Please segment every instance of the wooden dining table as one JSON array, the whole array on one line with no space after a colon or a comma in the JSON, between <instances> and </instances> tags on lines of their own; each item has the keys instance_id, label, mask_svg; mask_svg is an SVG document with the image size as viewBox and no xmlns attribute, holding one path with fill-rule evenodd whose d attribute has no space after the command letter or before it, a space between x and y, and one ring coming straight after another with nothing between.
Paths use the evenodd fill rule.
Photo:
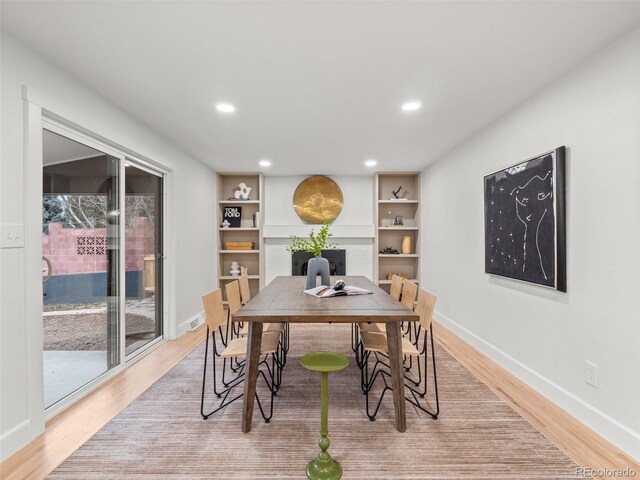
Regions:
<instances>
[{"instance_id":1,"label":"wooden dining table","mask_svg":"<svg viewBox=\"0 0 640 480\"><path fill-rule=\"evenodd\" d=\"M319 298L303 293L306 277L302 276L278 276L237 312L233 316L233 322L248 322L248 350L246 359L242 419L242 431L247 434L251 429L263 329L263 324L280 322L295 323L357 323L364 322L385 323L387 337L390 369L392 384L396 427L401 433L406 430L404 386L402 367L401 330L401 321L419 321L419 315L392 298L388 293L381 289L364 276L344 276L332 278L332 286L338 278L344 280L347 285L369 289L373 294Z\"/></svg>"}]
</instances>

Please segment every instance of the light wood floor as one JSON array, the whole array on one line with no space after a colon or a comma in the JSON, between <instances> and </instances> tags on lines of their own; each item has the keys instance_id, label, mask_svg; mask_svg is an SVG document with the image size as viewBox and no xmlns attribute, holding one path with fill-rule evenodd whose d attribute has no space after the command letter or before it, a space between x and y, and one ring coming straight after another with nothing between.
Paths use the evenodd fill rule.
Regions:
<instances>
[{"instance_id":1,"label":"light wood floor","mask_svg":"<svg viewBox=\"0 0 640 480\"><path fill-rule=\"evenodd\" d=\"M528 386L441 325L434 323L434 337L446 350L479 379L488 386L517 412L575 462L584 467L589 467L595 471L602 469L633 469L640 476L640 464L556 405Z\"/></svg>"},{"instance_id":2,"label":"light wood floor","mask_svg":"<svg viewBox=\"0 0 640 480\"><path fill-rule=\"evenodd\" d=\"M205 334L202 326L173 341L168 341L59 415L47 422L46 429L42 435L0 464L0 476L3 480L34 479L43 479L105 425L202 342Z\"/></svg>"},{"instance_id":3,"label":"light wood floor","mask_svg":"<svg viewBox=\"0 0 640 480\"><path fill-rule=\"evenodd\" d=\"M46 432L0 465L2 479L37 479L45 477L121 411L203 341L204 333L201 328L184 336L177 340L168 342L60 415L48 422ZM578 464L595 469L606 468L632 468L640 473L640 465L615 447L487 358L443 327L436 326L436 338L442 346L477 377L486 384L524 418Z\"/></svg>"}]
</instances>

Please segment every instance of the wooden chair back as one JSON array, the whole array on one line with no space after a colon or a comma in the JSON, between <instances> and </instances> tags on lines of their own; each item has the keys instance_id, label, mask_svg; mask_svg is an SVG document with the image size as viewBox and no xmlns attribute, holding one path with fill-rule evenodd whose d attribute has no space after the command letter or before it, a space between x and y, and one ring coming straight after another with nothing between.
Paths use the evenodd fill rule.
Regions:
<instances>
[{"instance_id":1,"label":"wooden chair back","mask_svg":"<svg viewBox=\"0 0 640 480\"><path fill-rule=\"evenodd\" d=\"M242 307L239 282L236 280L226 284L225 286L230 314L233 315Z\"/></svg>"},{"instance_id":2,"label":"wooden chair back","mask_svg":"<svg viewBox=\"0 0 640 480\"><path fill-rule=\"evenodd\" d=\"M399 301L401 296L402 289L403 283L403 278L397 275L393 275L391 279L390 295L394 299Z\"/></svg>"},{"instance_id":3,"label":"wooden chair back","mask_svg":"<svg viewBox=\"0 0 640 480\"><path fill-rule=\"evenodd\" d=\"M216 328L226 326L227 315L224 309L221 290L217 289L202 296L202 298L205 314L205 320L210 331L213 332Z\"/></svg>"},{"instance_id":4,"label":"wooden chair back","mask_svg":"<svg viewBox=\"0 0 640 480\"><path fill-rule=\"evenodd\" d=\"M404 279L402 285L402 292L401 303L408 308L412 310L414 309L414 304L418 290L418 286L414 283L407 279Z\"/></svg>"},{"instance_id":5,"label":"wooden chair back","mask_svg":"<svg viewBox=\"0 0 640 480\"><path fill-rule=\"evenodd\" d=\"M420 316L420 325L427 331L431 326L437 297L431 293L421 288L419 288L417 304L415 310Z\"/></svg>"},{"instance_id":6,"label":"wooden chair back","mask_svg":"<svg viewBox=\"0 0 640 480\"><path fill-rule=\"evenodd\" d=\"M239 279L240 292L241 296L241 300L242 304L248 303L251 298L251 294L249 284L249 280L247 275L241 275Z\"/></svg>"}]
</instances>

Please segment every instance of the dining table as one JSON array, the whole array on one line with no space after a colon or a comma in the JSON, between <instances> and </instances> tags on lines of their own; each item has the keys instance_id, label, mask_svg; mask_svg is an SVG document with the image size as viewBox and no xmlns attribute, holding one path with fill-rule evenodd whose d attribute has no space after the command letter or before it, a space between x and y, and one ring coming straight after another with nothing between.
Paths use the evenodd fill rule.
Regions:
<instances>
[{"instance_id":1,"label":"dining table","mask_svg":"<svg viewBox=\"0 0 640 480\"><path fill-rule=\"evenodd\" d=\"M356 295L345 295L326 298L319 298L303 292L306 281L306 276L278 276L233 315L233 322L248 322L248 332L242 416L242 431L247 434L251 429L263 329L264 323L357 323L368 322L385 323L394 406L396 429L403 433L406 429L404 383L402 367L401 323L405 321L419 321L419 315L396 300L364 276L343 276L330 278L333 286L338 279L344 280L346 285L368 289L372 294Z\"/></svg>"}]
</instances>

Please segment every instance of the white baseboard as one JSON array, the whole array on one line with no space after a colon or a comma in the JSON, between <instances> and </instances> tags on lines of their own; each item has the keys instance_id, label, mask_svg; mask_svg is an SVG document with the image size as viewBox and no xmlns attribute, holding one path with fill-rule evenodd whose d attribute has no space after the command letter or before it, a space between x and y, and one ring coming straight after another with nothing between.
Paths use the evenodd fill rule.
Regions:
<instances>
[{"instance_id":1,"label":"white baseboard","mask_svg":"<svg viewBox=\"0 0 640 480\"><path fill-rule=\"evenodd\" d=\"M31 421L26 419L7 431L0 436L0 461L3 461L33 440L33 435Z\"/></svg>"},{"instance_id":2,"label":"white baseboard","mask_svg":"<svg viewBox=\"0 0 640 480\"><path fill-rule=\"evenodd\" d=\"M178 338L183 335L183 334L196 328L204 323L204 311L202 311L197 314L189 318L178 325L176 331L176 338ZM197 321L197 325L194 327L191 326L191 322Z\"/></svg>"},{"instance_id":3,"label":"white baseboard","mask_svg":"<svg viewBox=\"0 0 640 480\"><path fill-rule=\"evenodd\" d=\"M438 322L529 386L616 446L636 460L640 462L640 433L632 430L621 423L540 374L441 313L436 311L434 316Z\"/></svg>"}]
</instances>

